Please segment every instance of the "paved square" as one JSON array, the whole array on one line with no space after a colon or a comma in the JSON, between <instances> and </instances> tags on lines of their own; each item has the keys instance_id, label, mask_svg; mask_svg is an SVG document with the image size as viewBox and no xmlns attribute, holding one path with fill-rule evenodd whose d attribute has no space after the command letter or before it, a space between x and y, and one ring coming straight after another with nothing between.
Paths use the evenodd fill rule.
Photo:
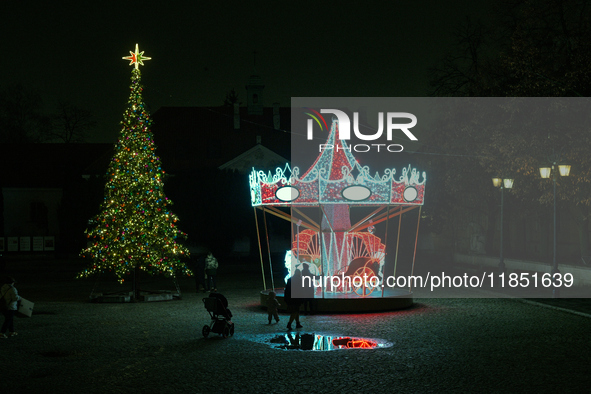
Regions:
<instances>
[{"instance_id":1,"label":"paved square","mask_svg":"<svg viewBox=\"0 0 591 394\"><path fill-rule=\"evenodd\" d=\"M35 302L34 317L15 321L19 336L0 341L4 364L10 372L1 381L2 392L18 393L45 392L116 393L264 393L303 392L325 393L358 392L386 393L467 392L585 392L590 385L591 321L586 317L509 299L420 299L412 309L379 314L325 315L302 316L302 333L377 338L393 343L391 347L376 349L355 349L320 352L274 349L270 341L275 335L286 333L287 316L280 314L280 324L267 325L266 312L258 305L261 277L255 266L226 265L220 272L218 289L228 298L236 326L235 336L225 339L215 335L205 340L201 334L202 326L210 321L202 302L203 293L196 294L193 279L180 279L183 298L177 301L129 304L93 304L86 301L94 281L71 281L70 270L46 264L24 262L12 273L19 278L19 293ZM158 279L164 287L166 280Z\"/></svg>"}]
</instances>

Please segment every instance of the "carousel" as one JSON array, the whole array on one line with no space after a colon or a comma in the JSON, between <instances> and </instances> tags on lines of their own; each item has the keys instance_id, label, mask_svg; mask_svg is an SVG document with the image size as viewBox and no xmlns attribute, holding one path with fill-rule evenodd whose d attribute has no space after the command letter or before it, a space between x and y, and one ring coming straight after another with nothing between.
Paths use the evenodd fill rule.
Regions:
<instances>
[{"instance_id":1,"label":"carousel","mask_svg":"<svg viewBox=\"0 0 591 394\"><path fill-rule=\"evenodd\" d=\"M312 310L318 312L364 312L394 310L409 307L413 302L412 287L396 287L396 275L412 275L414 271L419 224L424 197L426 175L409 166L397 173L395 169L386 168L382 174L371 175L369 166L362 166L353 155L345 140L338 138L338 122L334 120L325 146L332 148L322 150L310 168L302 176L298 167L276 168L275 173L253 170L249 176L251 200L255 215L263 284L261 303L265 306L269 292L274 291L282 304L283 292L286 280L297 272L308 279L314 290L310 301ZM267 221L270 214L291 223L291 249L285 252L284 273L276 273L278 264L271 261L271 247Z\"/></svg>"}]
</instances>

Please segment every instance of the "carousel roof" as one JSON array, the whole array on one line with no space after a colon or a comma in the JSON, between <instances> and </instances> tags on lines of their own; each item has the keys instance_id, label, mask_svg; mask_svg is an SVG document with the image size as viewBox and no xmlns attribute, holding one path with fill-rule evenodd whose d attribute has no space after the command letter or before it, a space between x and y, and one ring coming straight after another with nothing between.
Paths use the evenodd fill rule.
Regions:
<instances>
[{"instance_id":1,"label":"carousel roof","mask_svg":"<svg viewBox=\"0 0 591 394\"><path fill-rule=\"evenodd\" d=\"M375 205L423 205L426 175L411 167L403 168L400 175L396 176L396 169L386 169L381 177L377 172L373 177L368 166L361 166L352 153L345 140L338 138L338 122L334 120L325 146L332 146L332 149L324 149L309 169L300 178L298 166L291 169L288 163L284 168L276 168L275 173L253 170L249 176L252 206L269 205L283 206L290 205L311 206L325 204Z\"/></svg>"}]
</instances>

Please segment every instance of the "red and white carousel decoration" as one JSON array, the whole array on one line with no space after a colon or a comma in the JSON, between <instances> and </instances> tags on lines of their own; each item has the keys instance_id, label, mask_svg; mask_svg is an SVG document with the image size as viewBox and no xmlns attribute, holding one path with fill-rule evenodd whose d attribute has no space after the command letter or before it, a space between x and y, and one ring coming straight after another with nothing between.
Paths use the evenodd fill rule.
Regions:
<instances>
[{"instance_id":1,"label":"red and white carousel decoration","mask_svg":"<svg viewBox=\"0 0 591 394\"><path fill-rule=\"evenodd\" d=\"M398 217L396 237L396 250L393 262L395 276L400 235L400 221L403 214L419 208L411 272L414 267L420 212L424 199L426 175L409 166L397 174L395 169L385 169L382 175L371 175L369 168L359 164L345 141L338 138L338 122L334 120L326 144L332 148L323 150L309 169L301 177L299 167L277 168L274 173L253 170L249 176L251 197L258 232L260 228L256 210L261 210L266 229L266 214L272 214L292 223L291 249L286 255L288 276L299 270L320 280L325 277L351 278L343 282L337 289L318 286L314 299L370 299L411 294L411 289L391 289L385 286L385 267L387 258L388 226L388 220ZM270 257L269 235L263 236L259 231L259 246L264 285L266 289L262 243L266 239ZM267 292L275 287L270 261L271 288ZM365 277L375 278L372 282L356 280Z\"/></svg>"}]
</instances>

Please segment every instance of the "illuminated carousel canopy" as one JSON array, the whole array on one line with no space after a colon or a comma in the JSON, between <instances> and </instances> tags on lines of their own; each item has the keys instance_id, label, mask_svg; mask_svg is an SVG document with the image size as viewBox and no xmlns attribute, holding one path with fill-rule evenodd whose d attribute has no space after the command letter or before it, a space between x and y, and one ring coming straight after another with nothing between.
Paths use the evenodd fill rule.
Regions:
<instances>
[{"instance_id":1,"label":"illuminated carousel canopy","mask_svg":"<svg viewBox=\"0 0 591 394\"><path fill-rule=\"evenodd\" d=\"M288 205L313 206L325 204L384 205L423 205L426 175L411 167L403 168L400 175L396 175L396 169L386 169L383 176L376 174L371 176L369 167L360 165L351 152L345 141L334 137L339 133L336 120L332 126L326 146L330 146L335 148L323 150L309 170L300 178L298 167L290 168L289 163L283 168L276 168L275 173L253 170L249 176L252 206L271 205L275 206Z\"/></svg>"}]
</instances>

